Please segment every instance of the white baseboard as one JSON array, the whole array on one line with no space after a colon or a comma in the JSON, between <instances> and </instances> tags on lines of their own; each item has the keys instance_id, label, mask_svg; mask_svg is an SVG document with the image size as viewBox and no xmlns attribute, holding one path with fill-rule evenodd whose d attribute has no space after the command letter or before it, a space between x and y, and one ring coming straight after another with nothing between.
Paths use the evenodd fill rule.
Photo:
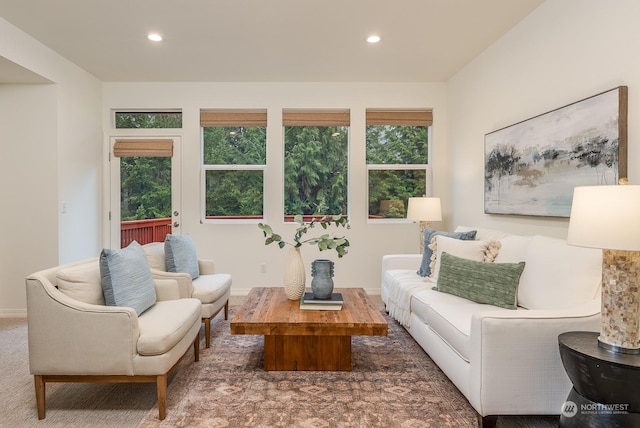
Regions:
<instances>
[{"instance_id":1,"label":"white baseboard","mask_svg":"<svg viewBox=\"0 0 640 428\"><path fill-rule=\"evenodd\" d=\"M27 316L27 310L25 309L0 309L0 318L26 318Z\"/></svg>"}]
</instances>

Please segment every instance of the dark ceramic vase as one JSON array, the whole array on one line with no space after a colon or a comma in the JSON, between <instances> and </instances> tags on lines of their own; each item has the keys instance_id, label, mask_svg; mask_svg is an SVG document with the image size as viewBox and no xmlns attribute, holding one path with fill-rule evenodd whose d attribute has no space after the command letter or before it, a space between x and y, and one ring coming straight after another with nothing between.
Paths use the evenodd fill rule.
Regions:
<instances>
[{"instance_id":1,"label":"dark ceramic vase","mask_svg":"<svg viewBox=\"0 0 640 428\"><path fill-rule=\"evenodd\" d=\"M334 273L334 261L322 259L317 259L312 262L311 274L313 278L311 284L312 291L316 299L327 299L331 297L333 291L334 285L332 277Z\"/></svg>"}]
</instances>

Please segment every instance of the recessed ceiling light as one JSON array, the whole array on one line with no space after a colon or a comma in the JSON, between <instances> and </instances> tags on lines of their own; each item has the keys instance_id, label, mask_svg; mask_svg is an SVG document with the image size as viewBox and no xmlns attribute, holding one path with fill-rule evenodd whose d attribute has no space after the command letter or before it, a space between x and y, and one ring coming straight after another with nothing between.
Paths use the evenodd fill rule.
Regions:
<instances>
[{"instance_id":1,"label":"recessed ceiling light","mask_svg":"<svg viewBox=\"0 0 640 428\"><path fill-rule=\"evenodd\" d=\"M162 41L162 36L156 33L151 33L147 36L149 40L157 42Z\"/></svg>"},{"instance_id":2,"label":"recessed ceiling light","mask_svg":"<svg viewBox=\"0 0 640 428\"><path fill-rule=\"evenodd\" d=\"M371 36L367 37L367 42L370 43L376 43L380 42L381 39L380 36L376 35L369 35Z\"/></svg>"}]
</instances>

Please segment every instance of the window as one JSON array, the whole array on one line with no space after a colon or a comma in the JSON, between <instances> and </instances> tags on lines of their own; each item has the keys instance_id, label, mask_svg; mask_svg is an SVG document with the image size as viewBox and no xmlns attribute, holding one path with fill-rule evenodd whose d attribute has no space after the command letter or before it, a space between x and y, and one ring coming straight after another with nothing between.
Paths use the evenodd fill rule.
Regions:
<instances>
[{"instance_id":1,"label":"window","mask_svg":"<svg viewBox=\"0 0 640 428\"><path fill-rule=\"evenodd\" d=\"M179 111L158 111L154 112L136 111L115 111L115 127L123 129L152 128L182 128L182 113Z\"/></svg>"},{"instance_id":2,"label":"window","mask_svg":"<svg viewBox=\"0 0 640 428\"><path fill-rule=\"evenodd\" d=\"M204 220L223 219L262 219L264 210L264 173L266 165L266 131L267 115L266 110L201 110L203 176Z\"/></svg>"},{"instance_id":3,"label":"window","mask_svg":"<svg viewBox=\"0 0 640 428\"><path fill-rule=\"evenodd\" d=\"M348 214L348 136L350 116L348 110L284 110L283 115L284 137L284 207L285 221L292 221L294 215L313 216Z\"/></svg>"},{"instance_id":4,"label":"window","mask_svg":"<svg viewBox=\"0 0 640 428\"><path fill-rule=\"evenodd\" d=\"M428 144L429 128L432 122L432 113L427 111L366 110L366 156L368 176L369 219L406 218L407 198L425 195L426 189L428 165Z\"/></svg>"}]
</instances>

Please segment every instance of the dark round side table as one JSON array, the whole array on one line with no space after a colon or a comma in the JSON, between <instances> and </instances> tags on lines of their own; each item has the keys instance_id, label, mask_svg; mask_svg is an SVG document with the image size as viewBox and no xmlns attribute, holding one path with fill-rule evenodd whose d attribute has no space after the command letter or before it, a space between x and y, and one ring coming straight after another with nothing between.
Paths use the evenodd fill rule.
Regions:
<instances>
[{"instance_id":1,"label":"dark round side table","mask_svg":"<svg viewBox=\"0 0 640 428\"><path fill-rule=\"evenodd\" d=\"M565 428L624 428L640 428L640 355L621 354L606 350L598 346L598 332L568 332L559 335L558 339L561 358L568 376L573 383L573 387L561 410L560 427Z\"/></svg>"}]
</instances>

